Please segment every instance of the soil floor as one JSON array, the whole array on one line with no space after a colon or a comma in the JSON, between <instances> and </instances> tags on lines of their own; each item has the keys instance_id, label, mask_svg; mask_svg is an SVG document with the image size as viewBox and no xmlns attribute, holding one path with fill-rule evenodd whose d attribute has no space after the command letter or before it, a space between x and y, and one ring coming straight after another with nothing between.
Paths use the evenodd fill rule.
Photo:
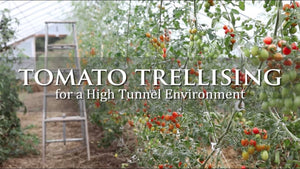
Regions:
<instances>
[{"instance_id":1,"label":"soil floor","mask_svg":"<svg viewBox=\"0 0 300 169\"><path fill-rule=\"evenodd\" d=\"M119 153L120 150L124 148L124 144L120 146L118 142L114 143L108 148L98 148L98 141L101 139L103 131L89 122L89 130L90 148L91 159L89 162L87 159L86 149L82 142L69 142L65 145L62 143L52 143L47 145L46 158L45 165L42 161L42 124L43 92L38 90L33 93L21 93L19 98L23 101L27 108L27 114L18 113L19 119L20 117L22 127L33 125L27 132L36 135L40 141L37 146L38 154L34 155L33 154L15 158L8 159L3 165L4 168L121 168L124 164L130 167L138 167L133 163L129 164L130 158L131 158L130 151L133 151L134 147L128 148L128 152ZM74 114L74 112L78 112L74 102L65 100L61 102L54 99L48 101L48 109L50 109L49 116L61 116L63 111L67 114ZM240 154L229 147L223 150L224 157L222 161L225 168L240 168L241 164L241 160L239 160ZM51 123L47 124L47 139L62 139L62 123ZM67 137L81 137L81 126L80 122L68 122L66 126ZM133 134L127 133L125 144L128 145L134 145L135 140Z\"/></svg>"},{"instance_id":2,"label":"soil floor","mask_svg":"<svg viewBox=\"0 0 300 169\"><path fill-rule=\"evenodd\" d=\"M65 146L63 143L51 143L47 145L46 158L45 165L42 161L42 113L41 111L43 107L42 100L43 102L43 92L36 92L31 94L25 93L20 94L20 99L23 101L27 108L27 114L18 113L18 117L20 118L22 127L30 126L34 126L26 131L37 136L40 140L37 146L38 154L34 155L33 154L15 158L10 158L3 164L3 168L121 168L123 164L127 164L130 159L129 152L127 156L122 153L116 157L116 155L120 149L117 142L108 148L99 148L97 142L101 139L103 131L96 126L90 123L88 124L89 128L90 150L91 158L89 162L87 158L86 148L82 142L67 142ZM62 116L62 112L69 114L74 114L74 112L78 112L76 107L72 101L65 101L60 103L54 99L52 101L48 100L48 109L56 109L49 112L48 116ZM47 139L62 139L62 125L61 121L56 123L51 123L47 124ZM67 138L70 137L77 138L81 137L81 122L67 122L66 127ZM134 164L129 164L129 166L134 167ZM60 113L53 113L58 112Z\"/></svg>"}]
</instances>

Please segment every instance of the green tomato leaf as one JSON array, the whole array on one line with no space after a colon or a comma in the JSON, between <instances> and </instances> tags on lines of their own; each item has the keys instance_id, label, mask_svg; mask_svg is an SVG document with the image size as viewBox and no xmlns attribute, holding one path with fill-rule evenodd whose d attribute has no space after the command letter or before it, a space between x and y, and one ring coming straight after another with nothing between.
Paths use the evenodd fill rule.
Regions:
<instances>
[{"instance_id":1,"label":"green tomato leaf","mask_svg":"<svg viewBox=\"0 0 300 169\"><path fill-rule=\"evenodd\" d=\"M238 14L239 14L239 11L235 9L233 9L232 8L231 13Z\"/></svg>"},{"instance_id":2,"label":"green tomato leaf","mask_svg":"<svg viewBox=\"0 0 300 169\"><path fill-rule=\"evenodd\" d=\"M174 21L174 25L176 29L180 29L180 23L178 21Z\"/></svg>"},{"instance_id":3,"label":"green tomato leaf","mask_svg":"<svg viewBox=\"0 0 300 169\"><path fill-rule=\"evenodd\" d=\"M244 11L245 9L245 2L243 1L239 1L239 8Z\"/></svg>"},{"instance_id":4,"label":"green tomato leaf","mask_svg":"<svg viewBox=\"0 0 300 169\"><path fill-rule=\"evenodd\" d=\"M215 17L212 21L211 27L215 27L216 23L218 23L219 20L216 18Z\"/></svg>"},{"instance_id":5,"label":"green tomato leaf","mask_svg":"<svg viewBox=\"0 0 300 169\"><path fill-rule=\"evenodd\" d=\"M222 14L225 19L229 21L230 21L230 19L227 14L228 13L224 12Z\"/></svg>"},{"instance_id":6,"label":"green tomato leaf","mask_svg":"<svg viewBox=\"0 0 300 169\"><path fill-rule=\"evenodd\" d=\"M231 18L231 22L234 27L235 25L235 18L233 13L232 10L230 14Z\"/></svg>"}]
</instances>

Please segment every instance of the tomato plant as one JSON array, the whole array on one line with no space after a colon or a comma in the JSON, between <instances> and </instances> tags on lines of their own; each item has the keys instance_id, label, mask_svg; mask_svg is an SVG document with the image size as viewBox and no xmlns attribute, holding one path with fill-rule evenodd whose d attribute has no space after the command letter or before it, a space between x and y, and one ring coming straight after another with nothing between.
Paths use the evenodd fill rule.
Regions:
<instances>
[{"instance_id":1,"label":"tomato plant","mask_svg":"<svg viewBox=\"0 0 300 169\"><path fill-rule=\"evenodd\" d=\"M155 2L150 1L138 2L80 2L74 3L76 11L74 15L79 22L81 32L79 36L81 55L86 61L83 67L89 70L98 67L109 69L119 68L128 71L128 80L124 86L115 87L107 83L102 86L96 86L102 90L111 90L116 91L121 88L128 90L157 92L169 88L175 91L202 91L207 95L209 91L245 91L246 99L238 98L231 100L213 100L197 99L193 100L183 97L177 100L151 100L127 98L122 100L117 99L103 102L88 99L90 116L92 121L105 129L104 131L110 139L99 143L99 147L111 142L110 138L123 140L123 132L126 127L135 132L136 144L136 150L133 154L138 158L134 162L146 167L166 168L209 167L227 166L223 163L222 148L232 145L236 151L240 152L243 167L266 166L281 167L292 167L299 164L299 107L300 102L299 69L300 65L299 58L299 3L294 1L288 2L268 0L263 2L196 0L175 2L162 0ZM217 85L199 86L166 86L158 82L155 86L150 73L145 80L145 86L140 86L140 77L133 71L137 69L161 69L165 70L174 69L188 70L189 74L188 83L198 83L199 70L208 71L212 69L220 70L229 69L232 82L226 86ZM281 71L270 73L268 77L272 83L281 82L279 86L270 86L265 83L257 84L252 80L246 78L246 69L254 71L258 69L262 72L266 72L271 69L277 69ZM253 5L263 4L266 17L265 22L249 17L242 17L247 7ZM206 75L202 80L212 83L210 75ZM202 17L209 18L210 23L202 22ZM163 80L171 81L168 72ZM218 35L218 30L224 31L223 35ZM238 79L239 85L234 84L234 79ZM116 82L121 77L115 76ZM96 88L87 85L86 88ZM95 10L90 10L91 5ZM184 81L179 77L178 81ZM222 81L221 77L216 80Z\"/></svg>"},{"instance_id":2,"label":"tomato plant","mask_svg":"<svg viewBox=\"0 0 300 169\"><path fill-rule=\"evenodd\" d=\"M7 43L14 37L15 31L11 28L14 21L9 15L8 10L0 11L1 16L0 29L0 167L2 162L11 156L16 156L25 154L29 152L35 152L34 143L37 143L37 138L29 134L25 134L21 128L19 119L16 112L17 112L19 108L23 106L22 102L19 100L18 95L19 88L17 78L16 80L15 71L12 69L14 61L15 63L19 58L10 57L13 55L13 51Z\"/></svg>"}]
</instances>

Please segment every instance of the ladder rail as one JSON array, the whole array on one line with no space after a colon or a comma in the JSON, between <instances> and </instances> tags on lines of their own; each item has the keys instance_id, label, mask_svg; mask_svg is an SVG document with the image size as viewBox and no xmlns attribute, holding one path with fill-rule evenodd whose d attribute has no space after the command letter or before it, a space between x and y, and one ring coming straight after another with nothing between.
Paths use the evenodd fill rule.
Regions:
<instances>
[{"instance_id":1,"label":"ladder rail","mask_svg":"<svg viewBox=\"0 0 300 169\"><path fill-rule=\"evenodd\" d=\"M87 137L83 137L85 138L85 143L87 148L87 152L88 160L90 160L90 154L89 141L88 130L87 119L85 98L84 94L83 87L81 84L79 87L80 88L80 92L82 92L83 96L83 100L82 98L79 102L80 106L79 105L80 109L81 116L84 116L85 120L86 121L82 122L82 130L85 130L81 132ZM76 66L79 70L79 75L81 75L81 69L79 57L79 53L78 46L76 30L75 24L72 24L73 34L73 38L75 46L75 52L76 62Z\"/></svg>"},{"instance_id":2,"label":"ladder rail","mask_svg":"<svg viewBox=\"0 0 300 169\"><path fill-rule=\"evenodd\" d=\"M43 113L42 126L43 134L42 132L43 142L43 154L42 152L43 163L45 163L46 144L46 125L45 121L47 114L46 116L47 108L47 99L46 95L47 91L47 86L44 86L44 91L43 89L44 94L43 99ZM48 65L47 61L48 53L48 24L46 24L45 27L45 49L44 62L44 66L47 70ZM44 76L45 83L47 79L47 77L46 72Z\"/></svg>"},{"instance_id":3,"label":"ladder rail","mask_svg":"<svg viewBox=\"0 0 300 169\"><path fill-rule=\"evenodd\" d=\"M43 164L45 164L46 152L46 144L56 142L65 142L64 143L71 141L83 141L86 147L87 155L88 160L90 160L90 150L89 143L88 128L87 117L83 87L81 84L78 88L83 95L83 99L77 101L79 105L80 111L80 116L65 116L65 114L61 117L47 118L47 99L50 95L51 98L53 94L49 94L47 90L47 86L44 86L43 109L43 117L42 124L43 136L42 134L43 140L43 151L42 156L43 160ZM79 77L81 73L80 59L79 61L79 54L77 38L75 24L77 23L74 21L46 21L45 24L45 49L44 68L47 69L48 67L48 61L47 59L49 50L67 49L71 49L75 50L75 58L76 72ZM72 24L73 40L74 44L56 45L49 45L49 24ZM63 139L55 140L47 140L46 134L47 128L47 122L63 122ZM66 138L66 121L81 121L82 138ZM45 72L44 80L47 81L47 76Z\"/></svg>"}]
</instances>

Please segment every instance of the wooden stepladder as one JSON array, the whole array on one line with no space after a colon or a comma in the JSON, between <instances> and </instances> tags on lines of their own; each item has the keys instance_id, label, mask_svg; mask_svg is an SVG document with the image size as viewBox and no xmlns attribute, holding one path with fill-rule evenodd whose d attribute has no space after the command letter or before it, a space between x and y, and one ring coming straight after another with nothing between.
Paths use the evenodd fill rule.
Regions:
<instances>
[{"instance_id":1,"label":"wooden stepladder","mask_svg":"<svg viewBox=\"0 0 300 169\"><path fill-rule=\"evenodd\" d=\"M46 149L47 143L63 142L65 144L67 142L82 141L86 147L87 155L88 160L90 160L90 154L89 141L88 132L87 117L85 99L83 94L83 99L77 100L78 102L80 113L78 116L67 116L64 112L61 117L51 117L47 118L47 101L49 97L57 97L53 94L47 92L47 86L44 87L43 106L43 118L42 123L43 133L43 163L45 162L46 154ZM80 76L81 72L80 62L79 58L77 38L75 24L76 26L76 22L70 21L48 21L44 23L46 24L45 33L45 49L44 68L48 70L48 54L49 50L74 50L75 58L75 64L76 68L72 69L64 68L60 69L61 72L69 72L72 70L74 71L77 77ZM50 23L51 25L58 24L67 24L71 25L72 29L73 37L73 44L48 44L49 32L49 27ZM63 138L55 140L47 140L46 134L47 128L47 124L52 122L59 122L63 123ZM81 128L82 138L66 138L66 123L72 121L81 122ZM78 89L78 90L83 93L83 87L81 84ZM45 74L45 83L47 80L47 74ZM52 73L56 73L59 71L52 71Z\"/></svg>"}]
</instances>

